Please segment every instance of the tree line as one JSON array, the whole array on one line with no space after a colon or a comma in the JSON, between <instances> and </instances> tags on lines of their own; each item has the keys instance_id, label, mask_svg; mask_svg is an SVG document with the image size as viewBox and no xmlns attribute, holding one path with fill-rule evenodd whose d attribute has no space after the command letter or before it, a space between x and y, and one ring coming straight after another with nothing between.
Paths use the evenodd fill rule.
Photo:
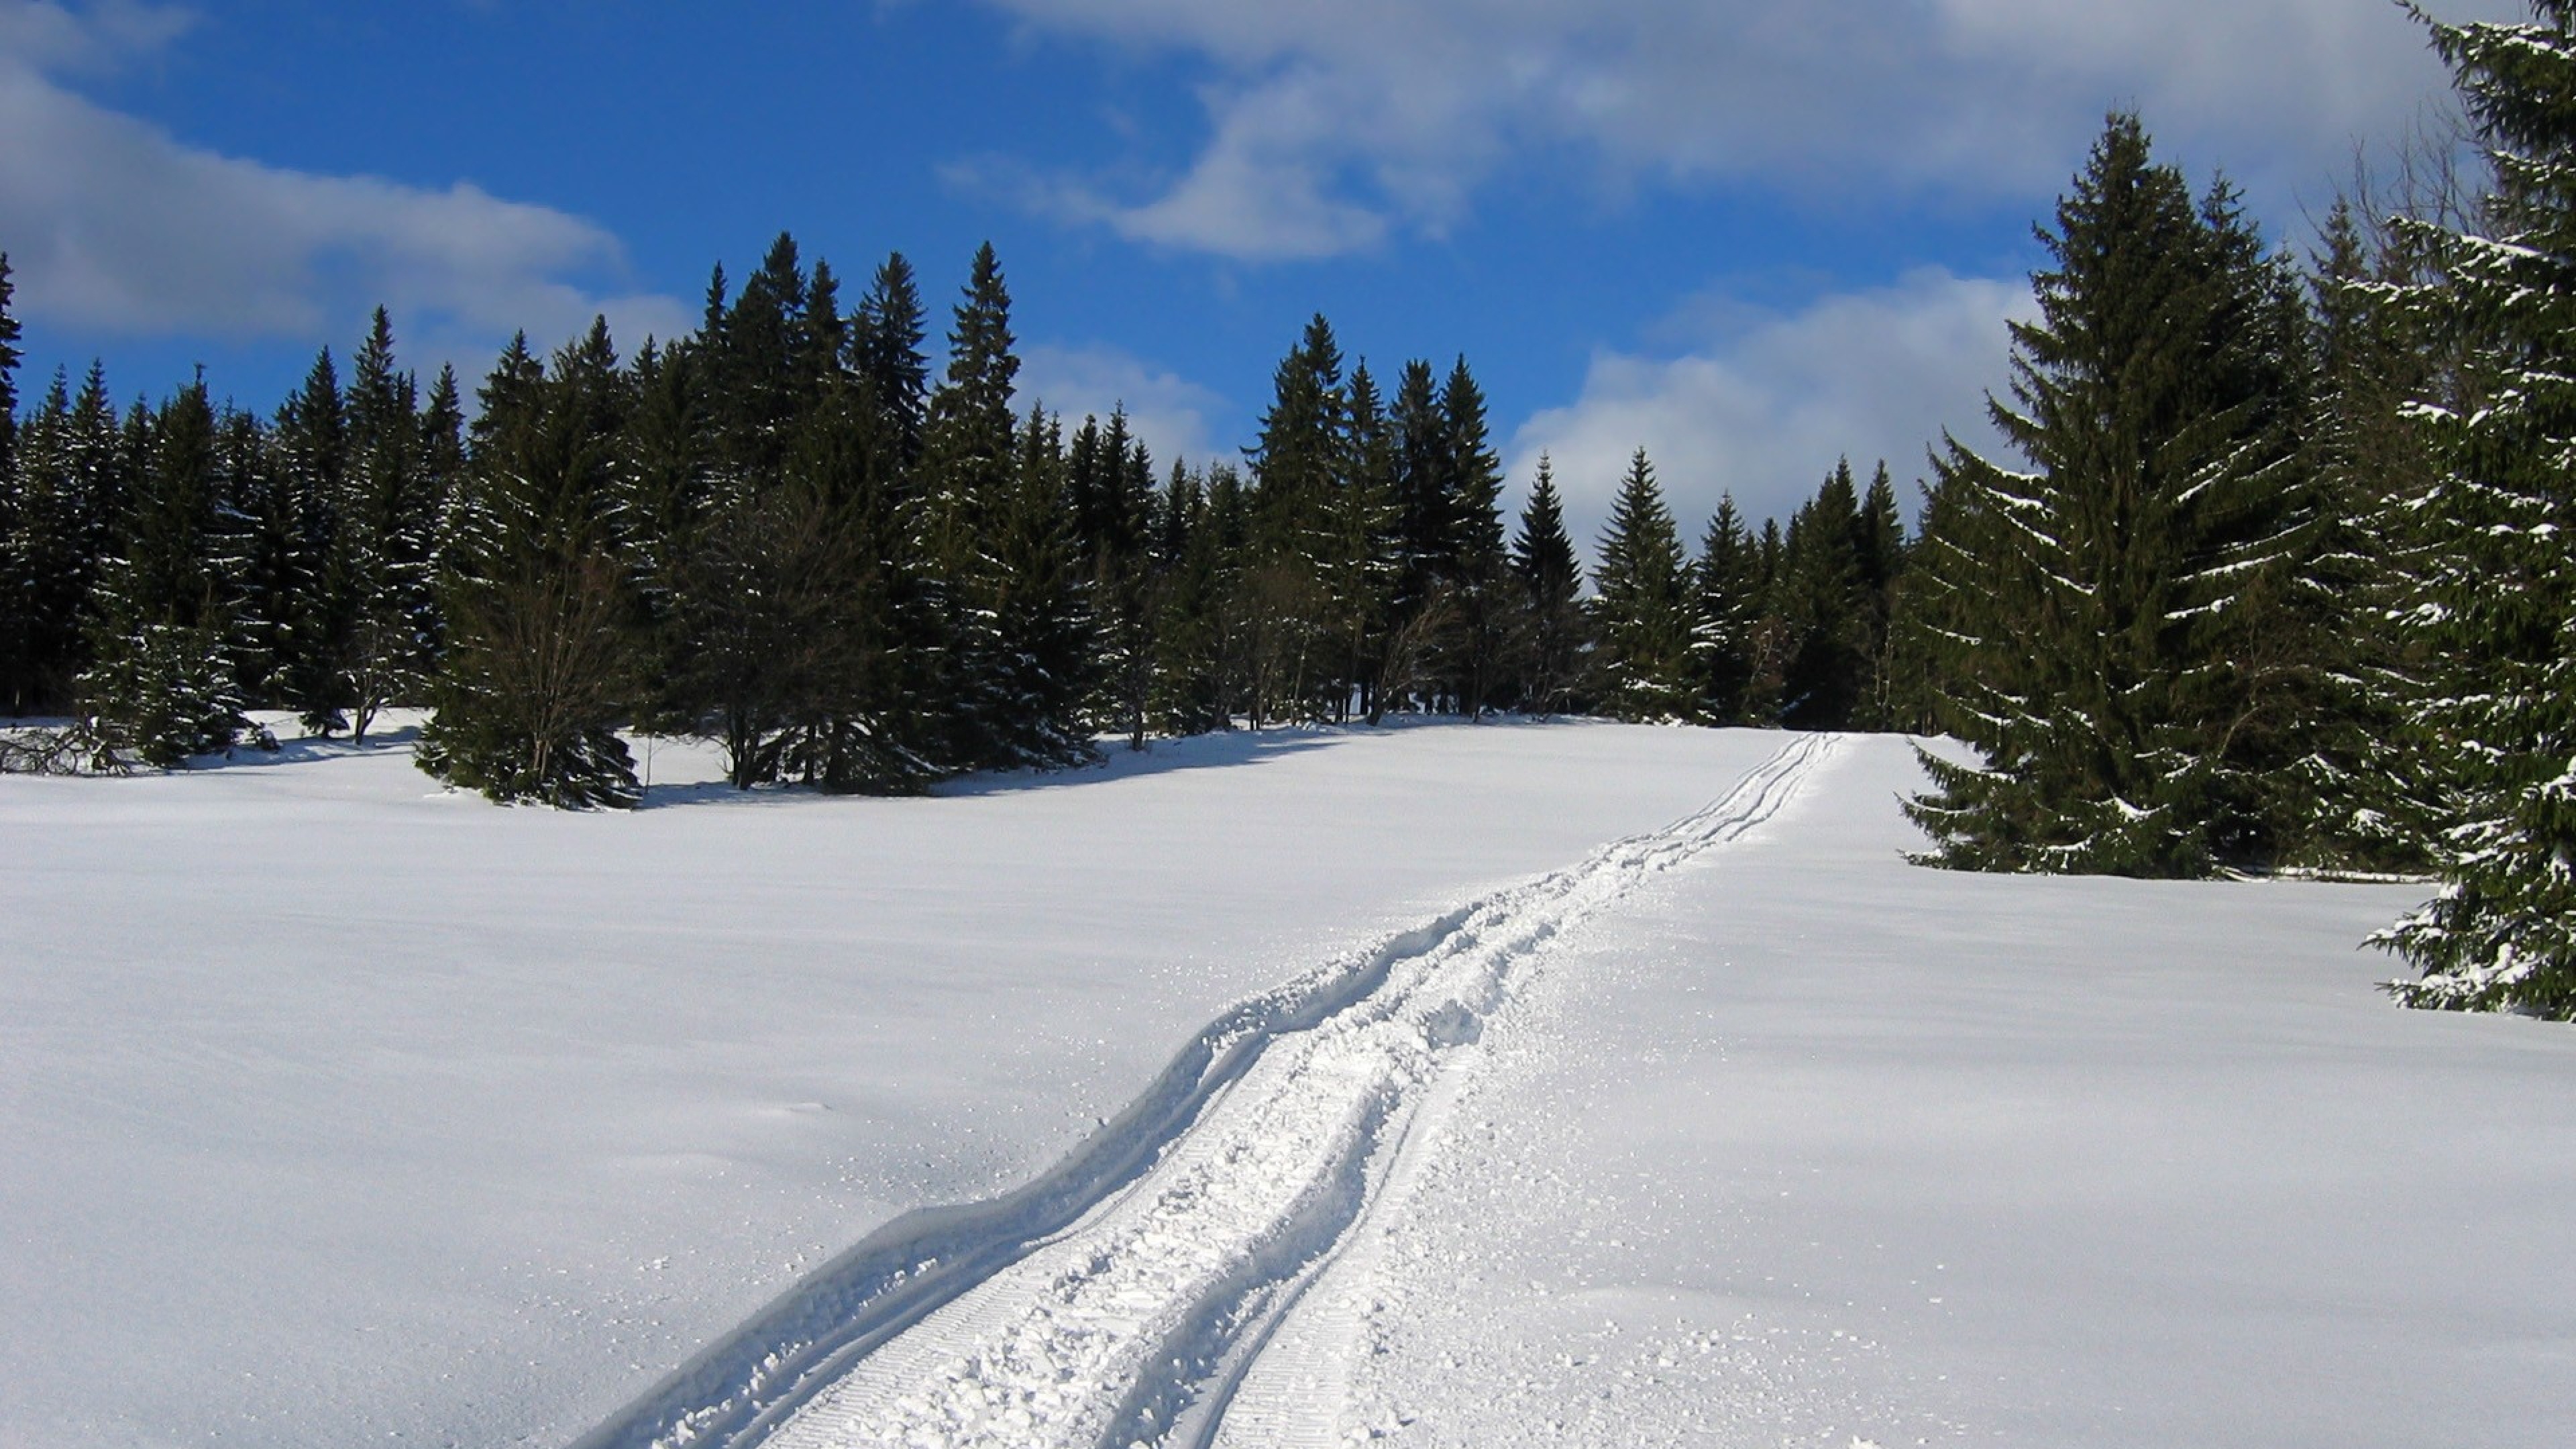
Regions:
<instances>
[{"instance_id":1,"label":"tree line","mask_svg":"<svg viewBox=\"0 0 2576 1449\"><path fill-rule=\"evenodd\" d=\"M622 730L692 733L720 741L732 783L901 792L961 771L1074 762L1103 739L1411 713L1590 712L1624 719L1946 734L1974 753L1925 752L1932 788L1907 802L1939 865L2175 877L2291 868L2440 875L2442 894L2380 938L2420 970L2411 1003L2576 1014L2576 412L2576 0L2538 0L2529 25L2425 25L2453 70L2491 169L2477 190L2338 203L2303 262L2267 244L2232 186L2159 163L2140 117L2114 113L2041 236L2035 319L2012 327L2010 387L1989 406L2008 459L1946 437L1933 451L1912 538L1884 463L1863 486L1845 461L1788 520L1752 525L1725 499L1691 547L1640 450L1585 570L1545 458L1514 520L1470 366L1404 362L1389 389L1316 317L1279 364L1256 440L1237 462L1155 464L1120 412L1075 426L1019 396L1008 290L989 245L974 257L935 376L912 269L891 255L855 304L784 235L736 292L717 269L697 332L621 357L603 323L542 359L516 339L467 403L447 371L422 394L379 311L343 382L329 352L272 417L214 405L201 376L156 407L114 407L98 367L19 414L6 259L0 272L0 706L74 717L49 754L93 769L167 764L241 740L254 705L362 738L388 704L427 705L421 767L498 799L617 806L638 795Z\"/></svg>"},{"instance_id":2,"label":"tree line","mask_svg":"<svg viewBox=\"0 0 2576 1449\"><path fill-rule=\"evenodd\" d=\"M1317 316L1277 368L1275 396L1243 461L1157 466L1121 411L1071 427L1039 402L1020 412L1008 290L989 246L975 256L934 374L919 286L899 253L845 306L835 272L782 236L737 291L717 269L698 331L621 357L604 321L542 359L516 338L467 402L452 370L422 386L398 365L390 318L380 309L344 376L328 348L273 415L215 403L201 375L155 406L116 406L96 364L76 390L62 373L0 448L0 702L12 716L72 715L55 758L87 768L164 767L253 738L250 710L291 710L311 733L364 739L388 706L427 706L422 767L494 798L573 806L630 804L638 790L622 731L638 728L718 740L733 784L901 792L962 771L1069 763L1096 742L1285 722L1378 722L1395 713L1594 712L1645 720L1872 728L1900 722L1886 668L1903 523L1883 464L1862 498L1844 464L1788 524L1751 532L1728 501L1689 557L1642 451L1624 483L1592 597L1546 461L1512 529L1482 392L1467 362L1406 361L1387 390Z\"/></svg>"}]
</instances>

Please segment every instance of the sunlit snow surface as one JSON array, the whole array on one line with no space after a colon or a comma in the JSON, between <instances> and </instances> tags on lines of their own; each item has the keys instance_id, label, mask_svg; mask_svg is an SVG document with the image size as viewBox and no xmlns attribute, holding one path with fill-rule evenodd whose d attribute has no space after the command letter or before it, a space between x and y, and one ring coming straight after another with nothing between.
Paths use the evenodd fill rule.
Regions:
<instances>
[{"instance_id":1,"label":"sunlit snow surface","mask_svg":"<svg viewBox=\"0 0 2576 1449\"><path fill-rule=\"evenodd\" d=\"M562 1443L604 1422L809 1273L909 1208L988 1197L1038 1175L1127 1105L1227 1005L1703 809L1781 749L1780 735L1526 724L1190 741L1088 773L982 782L930 801L833 801L687 787L640 814L564 817L436 795L398 747L122 782L0 781L0 1445ZM2557 1026L2400 1013L2370 990L2391 964L2352 945L2419 894L2409 888L1987 879L1909 868L1895 797L1916 779L1901 741L1851 739L1756 830L1641 881L1516 959L1514 997L1417 1077L1408 1132L1372 1159L1369 1196L1241 1379L1220 1442L1889 1444L2564 1444L2576 1402L2576 1035ZM706 758L659 745L656 783L708 777Z\"/></svg>"}]
</instances>

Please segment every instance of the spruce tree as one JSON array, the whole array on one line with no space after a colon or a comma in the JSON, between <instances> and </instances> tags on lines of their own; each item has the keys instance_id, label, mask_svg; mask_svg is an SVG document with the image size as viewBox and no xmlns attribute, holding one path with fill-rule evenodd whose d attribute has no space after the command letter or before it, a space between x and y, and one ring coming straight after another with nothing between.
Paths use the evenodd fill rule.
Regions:
<instances>
[{"instance_id":1,"label":"spruce tree","mask_svg":"<svg viewBox=\"0 0 2576 1449\"><path fill-rule=\"evenodd\" d=\"M191 756L229 748L247 725L233 675L227 631L232 615L225 581L213 566L215 533L222 525L218 423L201 376L148 417L128 424L147 466L140 473L115 553L101 573L89 607L96 629L92 662L79 681L82 746L93 768L112 771L136 762L155 768L174 768Z\"/></svg>"},{"instance_id":2,"label":"spruce tree","mask_svg":"<svg viewBox=\"0 0 2576 1449\"><path fill-rule=\"evenodd\" d=\"M1939 838L1942 863L1976 868L2198 876L2229 862L2266 863L2279 843L2261 804L2270 674L2259 652L2273 620L2266 600L2289 552L2289 362L2272 347L2278 280L2214 187L2212 204L2196 206L2179 172L2155 162L2136 116L2114 115L2042 240L2054 264L2033 277L2041 318L2014 326L2012 403L1990 403L1995 425L2032 466L2016 473L1952 441L1935 465L1955 505L1989 520L1959 529L1932 565L1952 569L1950 596L1963 602L1939 725L1981 751L1982 767L1925 757L1938 790L1909 804L1909 813Z\"/></svg>"},{"instance_id":3,"label":"spruce tree","mask_svg":"<svg viewBox=\"0 0 2576 1449\"><path fill-rule=\"evenodd\" d=\"M453 510L439 577L449 647L416 758L422 770L498 801L529 801L566 809L632 806L640 796L631 756L616 729L635 687L632 582L617 550L616 515L621 495L619 436L632 402L603 319L541 366L517 336L481 388L468 477Z\"/></svg>"},{"instance_id":4,"label":"spruce tree","mask_svg":"<svg viewBox=\"0 0 2576 1449\"><path fill-rule=\"evenodd\" d=\"M1708 723L1722 726L1749 722L1747 697L1754 672L1756 632L1761 622L1762 598L1758 544L1743 522L1731 492L1723 494L1704 533L1691 578L1698 595L1696 614L1701 636L1698 654L1701 696L1696 714Z\"/></svg>"},{"instance_id":5,"label":"spruce tree","mask_svg":"<svg viewBox=\"0 0 2576 1449\"><path fill-rule=\"evenodd\" d=\"M2567 326L2576 285L2576 6L2565 0L2535 0L2530 24L2427 24L2488 149L2497 185L2481 226L2434 242L2441 289L2418 297L2425 309L2477 340L2481 374L2471 395L2431 395L2418 402L2441 470L2429 501L2432 535L2422 606L2406 612L2432 657L2446 662L2424 704L2426 768L2457 813L2440 843L2441 894L2383 936L2422 975L2394 988L2402 1001L2424 1007L2513 1010L2560 1020L2576 1016L2576 775L2576 563L2566 541L2576 534L2576 334Z\"/></svg>"},{"instance_id":6,"label":"spruce tree","mask_svg":"<svg viewBox=\"0 0 2576 1449\"><path fill-rule=\"evenodd\" d=\"M1675 526L1646 453L1636 450L1598 545L1595 608L1603 707L1616 718L1649 722L1684 722L1696 717L1697 700L1692 678L1695 626L1682 552Z\"/></svg>"},{"instance_id":7,"label":"spruce tree","mask_svg":"<svg viewBox=\"0 0 2576 1449\"><path fill-rule=\"evenodd\" d=\"M1855 548L1858 577L1858 641L1862 654L1861 695L1852 721L1857 727L1880 731L1906 727L1898 702L1901 665L1895 654L1893 622L1907 554L1903 518L1886 462L1880 460L1860 504Z\"/></svg>"},{"instance_id":8,"label":"spruce tree","mask_svg":"<svg viewBox=\"0 0 2576 1449\"><path fill-rule=\"evenodd\" d=\"M319 352L301 388L279 409L274 431L280 470L275 525L280 531L280 557L275 565L277 602L264 610L279 631L274 653L274 679L281 703L297 711L309 733L327 737L348 726L348 667L355 625L354 580L340 565L343 511L349 499L346 406L332 352L326 347Z\"/></svg>"},{"instance_id":9,"label":"spruce tree","mask_svg":"<svg viewBox=\"0 0 2576 1449\"><path fill-rule=\"evenodd\" d=\"M8 499L4 535L0 535L0 715L17 717L66 709L71 685L85 657L79 619L97 557L73 441L73 416L66 375L58 369L39 407L18 431L14 464L3 479Z\"/></svg>"},{"instance_id":10,"label":"spruce tree","mask_svg":"<svg viewBox=\"0 0 2576 1449\"><path fill-rule=\"evenodd\" d=\"M1570 708L1576 696L1584 663L1585 633L1579 599L1583 580L1581 566L1564 523L1561 499L1553 481L1551 460L1542 452L1529 499L1522 510L1512 550L1511 570L1520 588L1524 620L1521 697L1524 707L1545 715Z\"/></svg>"},{"instance_id":11,"label":"spruce tree","mask_svg":"<svg viewBox=\"0 0 2576 1449\"><path fill-rule=\"evenodd\" d=\"M1462 354L1443 385L1440 397L1443 443L1443 487L1449 524L1442 569L1453 602L1452 627L1444 644L1449 690L1459 712L1474 720L1484 714L1503 678L1512 618L1500 497L1502 478L1500 459L1489 444L1484 398Z\"/></svg>"},{"instance_id":12,"label":"spruce tree","mask_svg":"<svg viewBox=\"0 0 2576 1449\"><path fill-rule=\"evenodd\" d=\"M911 266L901 253L891 253L877 270L859 309L857 326L852 337L857 369L875 405L884 415L897 470L909 469L919 460L924 444L928 390L928 363L922 350L927 333L922 301Z\"/></svg>"},{"instance_id":13,"label":"spruce tree","mask_svg":"<svg viewBox=\"0 0 2576 1449\"><path fill-rule=\"evenodd\" d=\"M337 692L347 703L352 740L362 742L378 711L389 705L422 698L440 630L432 574L436 535L445 502L429 469L414 378L396 368L389 314L378 306L356 358L348 395L346 488L331 556L330 587L345 594L347 633L340 655L345 675Z\"/></svg>"},{"instance_id":14,"label":"spruce tree","mask_svg":"<svg viewBox=\"0 0 2576 1449\"><path fill-rule=\"evenodd\" d=\"M1256 725L1271 718L1331 718L1344 684L1332 616L1336 498L1350 461L1341 352L1327 320L1317 313L1274 373L1274 396L1250 454L1256 487L1252 498L1255 557L1244 581L1251 650L1251 711Z\"/></svg>"},{"instance_id":15,"label":"spruce tree","mask_svg":"<svg viewBox=\"0 0 2576 1449\"><path fill-rule=\"evenodd\" d=\"M933 712L942 720L945 739L934 748L943 769L969 769L1022 764L1000 679L1003 667L999 604L1006 586L993 545L1016 501L1019 438L1013 393L1019 365L1010 325L1010 296L994 251L988 242L978 249L948 336L950 355L944 379L930 400L918 494L920 544L929 571L925 584L937 634L929 644L939 672L931 683Z\"/></svg>"},{"instance_id":16,"label":"spruce tree","mask_svg":"<svg viewBox=\"0 0 2576 1449\"><path fill-rule=\"evenodd\" d=\"M1849 727L1865 693L1864 676L1869 664L1860 538L1863 520L1849 461L1844 459L1829 473L1814 499L1796 511L1784 542L1783 579L1774 596L1789 640L1780 721L1793 728L1835 730Z\"/></svg>"},{"instance_id":17,"label":"spruce tree","mask_svg":"<svg viewBox=\"0 0 2576 1449\"><path fill-rule=\"evenodd\" d=\"M19 345L22 334L21 324L12 311L14 291L7 254L0 251L0 487L4 487L11 474L17 425L16 374L23 355Z\"/></svg>"},{"instance_id":18,"label":"spruce tree","mask_svg":"<svg viewBox=\"0 0 2576 1449\"><path fill-rule=\"evenodd\" d=\"M1372 726L1383 720L1389 615L1399 575L1397 524L1393 493L1393 440L1374 376L1363 362L1354 368L1347 388L1346 457L1332 496L1324 589L1346 684L1337 701L1337 718L1344 718L1354 704Z\"/></svg>"}]
</instances>

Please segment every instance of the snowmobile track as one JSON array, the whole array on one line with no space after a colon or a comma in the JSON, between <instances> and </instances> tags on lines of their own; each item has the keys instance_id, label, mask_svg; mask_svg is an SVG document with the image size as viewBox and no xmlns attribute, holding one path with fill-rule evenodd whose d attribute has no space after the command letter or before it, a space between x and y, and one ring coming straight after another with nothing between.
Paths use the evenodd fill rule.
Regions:
<instances>
[{"instance_id":1,"label":"snowmobile track","mask_svg":"<svg viewBox=\"0 0 2576 1449\"><path fill-rule=\"evenodd\" d=\"M1792 738L1718 800L1664 829L1602 847L1581 864L1489 895L1233 1007L1197 1034L1140 1098L1040 1178L987 1202L912 1212L887 1224L575 1444L575 1449L808 1449L867 1444L1007 1445L1212 1444L1218 1436L1278 1439L1280 1426L1226 1423L1228 1407L1272 1336L1367 1213L1447 1056L1478 1041L1485 1017L1509 1001L1522 970L1558 933L1624 898L1648 878L1740 837L1777 814L1836 747L1829 735Z\"/></svg>"}]
</instances>

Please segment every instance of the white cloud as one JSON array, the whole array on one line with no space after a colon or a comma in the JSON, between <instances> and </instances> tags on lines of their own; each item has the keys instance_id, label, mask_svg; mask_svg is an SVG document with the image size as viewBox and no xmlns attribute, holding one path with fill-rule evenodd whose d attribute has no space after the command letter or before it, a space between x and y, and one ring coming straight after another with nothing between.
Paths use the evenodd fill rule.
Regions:
<instances>
[{"instance_id":1,"label":"white cloud","mask_svg":"<svg viewBox=\"0 0 2576 1449\"><path fill-rule=\"evenodd\" d=\"M2356 0L1871 0L1322 0L989 0L1039 30L1200 58L1210 131L1193 164L1149 195L1123 198L1097 185L1057 182L1058 209L1141 239L1254 259L1362 250L1397 226L1437 232L1456 218L1474 188L1516 154L1571 143L1590 171L1691 182L1741 178L1838 198L1880 188L2046 196L2067 177L2109 106L2135 104L2169 147L2281 198L2323 191L2358 141L2390 139L2446 87L2421 33L2395 6ZM2513 0L2450 0L2442 12L2519 18Z\"/></svg>"},{"instance_id":2,"label":"white cloud","mask_svg":"<svg viewBox=\"0 0 2576 1449\"><path fill-rule=\"evenodd\" d=\"M1228 412L1225 401L1211 390L1110 346L1024 345L1016 391L1023 407L1040 402L1075 428L1086 414L1105 420L1123 404L1131 430L1150 450L1159 479L1176 459L1203 466L1217 450L1210 439L1210 418Z\"/></svg>"},{"instance_id":3,"label":"white cloud","mask_svg":"<svg viewBox=\"0 0 2576 1449\"><path fill-rule=\"evenodd\" d=\"M547 208L499 199L466 182L435 190L374 177L315 175L187 146L156 127L93 103L57 82L59 70L97 70L184 33L184 15L125 3L75 14L53 4L0 1L0 246L8 249L26 314L108 332L316 338L354 332L374 303L390 306L406 333L441 339L446 350L483 353L522 326L541 348L572 335L603 311L623 341L677 334L691 325L692 311L668 297L618 294L595 285L624 269L619 242L593 223Z\"/></svg>"},{"instance_id":4,"label":"white cloud","mask_svg":"<svg viewBox=\"0 0 2576 1449\"><path fill-rule=\"evenodd\" d=\"M1534 415L1516 431L1508 452L1515 485L1526 487L1542 450L1550 454L1572 532L1588 548L1602 525L1634 449L1646 448L1668 501L1692 546L1722 493L1731 492L1750 525L1786 516L1811 495L1839 457L1848 456L1864 483L1874 461L1887 460L1910 519L1928 448L1946 428L1973 447L1995 447L1984 406L1987 389L2002 391L2007 373L2009 319L2030 317L2034 306L2026 283L1961 277L1925 268L1886 288L1829 296L1791 314L1738 314L1734 323L1680 357L1597 354L1575 403Z\"/></svg>"}]
</instances>

